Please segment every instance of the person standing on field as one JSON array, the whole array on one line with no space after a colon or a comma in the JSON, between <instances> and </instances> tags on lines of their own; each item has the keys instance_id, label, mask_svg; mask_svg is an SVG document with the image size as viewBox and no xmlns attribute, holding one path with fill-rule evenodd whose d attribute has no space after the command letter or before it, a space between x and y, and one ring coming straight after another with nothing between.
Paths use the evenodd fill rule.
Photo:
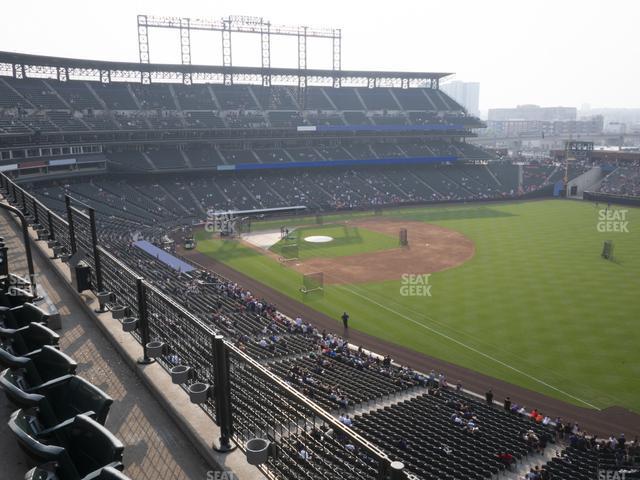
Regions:
<instances>
[{"instance_id":1,"label":"person standing on field","mask_svg":"<svg viewBox=\"0 0 640 480\"><path fill-rule=\"evenodd\" d=\"M344 312L341 318L343 322L344 328L347 329L348 329L348 324L349 316L347 312Z\"/></svg>"}]
</instances>

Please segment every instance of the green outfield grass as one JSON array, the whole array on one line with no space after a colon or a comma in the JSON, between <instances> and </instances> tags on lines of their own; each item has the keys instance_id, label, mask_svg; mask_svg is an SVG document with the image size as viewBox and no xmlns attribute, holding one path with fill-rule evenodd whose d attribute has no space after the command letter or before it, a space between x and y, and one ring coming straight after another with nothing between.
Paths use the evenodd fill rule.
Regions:
<instances>
[{"instance_id":1,"label":"green outfield grass","mask_svg":"<svg viewBox=\"0 0 640 480\"><path fill-rule=\"evenodd\" d=\"M354 255L360 253L370 252L395 248L399 248L399 239L360 227L351 226L347 224L332 224L328 225L308 227L306 226L297 228L289 234L288 238L284 239L272 246L270 250L281 255L283 247L297 244L300 260L321 257L334 257ZM305 237L318 235L331 236L333 240L327 243L312 243L304 241Z\"/></svg>"},{"instance_id":2,"label":"green outfield grass","mask_svg":"<svg viewBox=\"0 0 640 480\"><path fill-rule=\"evenodd\" d=\"M351 327L407 347L579 405L600 408L617 405L640 412L640 327L640 209L626 208L629 233L601 233L597 231L598 211L592 203L555 200L519 203L415 208L384 212L385 217L424 221L460 231L476 243L476 255L470 261L456 268L433 274L430 278L431 296L401 296L401 280L357 285L325 286L324 296L300 294L301 276L273 259L233 241L210 240L204 232L199 235L198 249L336 319L345 310L351 314ZM605 261L600 256L603 241L609 239L615 242L615 261ZM368 214L325 216L325 222L335 222ZM289 226L314 223L314 217L291 219ZM313 227L314 235L334 226ZM274 222L264 222L263 228L274 228ZM262 224L253 223L254 231Z\"/></svg>"}]
</instances>

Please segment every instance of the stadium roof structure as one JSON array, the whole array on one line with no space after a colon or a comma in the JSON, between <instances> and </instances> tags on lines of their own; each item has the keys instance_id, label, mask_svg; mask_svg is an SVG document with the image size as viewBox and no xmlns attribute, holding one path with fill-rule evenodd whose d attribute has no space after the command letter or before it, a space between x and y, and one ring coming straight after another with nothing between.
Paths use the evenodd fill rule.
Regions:
<instances>
[{"instance_id":1,"label":"stadium roof structure","mask_svg":"<svg viewBox=\"0 0 640 480\"><path fill-rule=\"evenodd\" d=\"M16 52L0 52L0 75L11 76L15 78L53 78L61 81L74 80L92 80L107 83L119 81L146 83L225 83L226 79L232 80L228 83L265 85L265 76L269 79L268 84L297 85L303 84L307 86L347 86L412 88L416 87L439 88L439 81L453 73L437 72L376 71L346 70L248 67L240 66L219 66L180 64L167 64L107 61L24 54Z\"/></svg>"}]
</instances>

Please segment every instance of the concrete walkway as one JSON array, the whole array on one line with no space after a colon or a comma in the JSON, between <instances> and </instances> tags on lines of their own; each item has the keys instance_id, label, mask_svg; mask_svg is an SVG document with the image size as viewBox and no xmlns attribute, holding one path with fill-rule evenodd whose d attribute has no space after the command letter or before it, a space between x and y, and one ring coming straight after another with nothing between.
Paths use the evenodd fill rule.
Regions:
<instances>
[{"instance_id":1,"label":"concrete walkway","mask_svg":"<svg viewBox=\"0 0 640 480\"><path fill-rule=\"evenodd\" d=\"M138 378L113 348L93 320L88 317L74 295L63 285L49 263L39 254L37 249L33 249L38 284L44 288L61 314L63 329L57 332L61 335L61 349L78 362L78 374L108 393L114 400L106 425L125 445L124 461L126 474L134 480L173 480L214 478L213 473L207 474L211 469L178 427ZM0 450L2 457L0 479L19 479L35 464L20 451L6 424L10 414L15 409L2 393L0 397ZM16 225L3 211L0 215L0 234L9 248L11 272L26 276L27 270L23 244Z\"/></svg>"}]
</instances>

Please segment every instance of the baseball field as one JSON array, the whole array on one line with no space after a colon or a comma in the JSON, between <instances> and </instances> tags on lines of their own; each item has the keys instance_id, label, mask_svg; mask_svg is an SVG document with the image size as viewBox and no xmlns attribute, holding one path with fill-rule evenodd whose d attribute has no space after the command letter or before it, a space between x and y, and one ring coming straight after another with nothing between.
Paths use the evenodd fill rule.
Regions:
<instances>
[{"instance_id":1,"label":"baseball field","mask_svg":"<svg viewBox=\"0 0 640 480\"><path fill-rule=\"evenodd\" d=\"M252 235L276 231L274 243L260 246L245 240L222 240L203 230L196 235L199 251L337 320L334 329L343 331L339 319L344 310L350 314L350 327L403 346L582 407L601 409L616 405L640 413L640 209L601 205L578 201L547 200L543 201L422 207L363 213L326 215L320 224L315 216L252 223ZM302 294L303 275L323 272L323 290ZM605 261L600 255L605 240L614 241L614 259ZM399 245L399 229L407 228L408 246ZM289 228L289 236L281 240L278 234L282 226ZM318 243L304 239L327 236Z\"/></svg>"}]
</instances>

